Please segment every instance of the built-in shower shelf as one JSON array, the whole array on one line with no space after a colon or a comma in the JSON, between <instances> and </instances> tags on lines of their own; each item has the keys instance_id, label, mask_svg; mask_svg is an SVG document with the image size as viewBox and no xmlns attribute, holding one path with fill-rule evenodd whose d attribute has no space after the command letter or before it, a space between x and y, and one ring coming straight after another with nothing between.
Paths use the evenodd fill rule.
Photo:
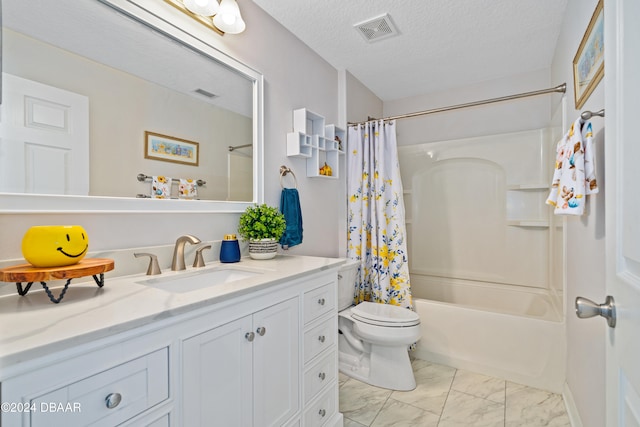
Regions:
<instances>
[{"instance_id":1,"label":"built-in shower shelf","mask_svg":"<svg viewBox=\"0 0 640 427\"><path fill-rule=\"evenodd\" d=\"M544 220L507 220L507 225L510 226L520 227L539 228L549 228L549 222Z\"/></svg>"},{"instance_id":2,"label":"built-in shower shelf","mask_svg":"<svg viewBox=\"0 0 640 427\"><path fill-rule=\"evenodd\" d=\"M544 190L548 190L549 188L548 184L514 184L512 185L507 185L507 190L516 191L529 191Z\"/></svg>"}]
</instances>

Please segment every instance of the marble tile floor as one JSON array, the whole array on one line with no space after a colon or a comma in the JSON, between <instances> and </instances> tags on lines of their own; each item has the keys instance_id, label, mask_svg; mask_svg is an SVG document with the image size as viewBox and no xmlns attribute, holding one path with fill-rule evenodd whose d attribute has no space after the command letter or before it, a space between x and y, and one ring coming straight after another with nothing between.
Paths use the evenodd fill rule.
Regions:
<instances>
[{"instance_id":1,"label":"marble tile floor","mask_svg":"<svg viewBox=\"0 0 640 427\"><path fill-rule=\"evenodd\" d=\"M571 427L561 395L466 371L417 359L412 361L417 384L416 390L406 392L394 391L371 386L340 373L339 396L340 411L344 416L344 427L381 427L385 426L402 427L525 427L533 426Z\"/></svg>"}]
</instances>

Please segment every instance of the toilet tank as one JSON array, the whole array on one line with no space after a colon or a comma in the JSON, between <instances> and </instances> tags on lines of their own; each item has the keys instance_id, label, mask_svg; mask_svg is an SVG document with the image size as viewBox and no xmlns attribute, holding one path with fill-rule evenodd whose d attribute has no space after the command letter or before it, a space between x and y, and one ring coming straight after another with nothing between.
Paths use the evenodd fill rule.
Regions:
<instances>
[{"instance_id":1,"label":"toilet tank","mask_svg":"<svg viewBox=\"0 0 640 427\"><path fill-rule=\"evenodd\" d=\"M342 265L339 271L338 282L338 310L340 311L352 305L355 293L355 284L358 268L360 261L353 260L349 259L344 265Z\"/></svg>"}]
</instances>

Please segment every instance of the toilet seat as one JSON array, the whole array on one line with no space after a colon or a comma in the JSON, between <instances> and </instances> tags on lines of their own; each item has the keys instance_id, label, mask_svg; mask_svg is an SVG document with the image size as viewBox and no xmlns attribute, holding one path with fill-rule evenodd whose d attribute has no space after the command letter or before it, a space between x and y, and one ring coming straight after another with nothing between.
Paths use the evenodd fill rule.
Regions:
<instances>
[{"instance_id":1,"label":"toilet seat","mask_svg":"<svg viewBox=\"0 0 640 427\"><path fill-rule=\"evenodd\" d=\"M419 325L420 321L418 314L411 310L397 306L368 302L362 302L351 309L351 316L356 320L372 325L388 327L409 327Z\"/></svg>"}]
</instances>

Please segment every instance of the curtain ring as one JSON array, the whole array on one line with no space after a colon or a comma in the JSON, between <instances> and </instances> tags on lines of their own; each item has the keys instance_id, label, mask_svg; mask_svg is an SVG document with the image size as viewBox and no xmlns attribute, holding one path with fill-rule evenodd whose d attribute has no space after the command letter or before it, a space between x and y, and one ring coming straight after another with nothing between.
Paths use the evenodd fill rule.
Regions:
<instances>
[{"instance_id":1,"label":"curtain ring","mask_svg":"<svg viewBox=\"0 0 640 427\"><path fill-rule=\"evenodd\" d=\"M291 173L292 176L294 180L294 188L297 189L297 179L293 171L289 168L283 165L280 168L280 184L282 189L284 189L285 188L283 182L283 177L289 173Z\"/></svg>"}]
</instances>

